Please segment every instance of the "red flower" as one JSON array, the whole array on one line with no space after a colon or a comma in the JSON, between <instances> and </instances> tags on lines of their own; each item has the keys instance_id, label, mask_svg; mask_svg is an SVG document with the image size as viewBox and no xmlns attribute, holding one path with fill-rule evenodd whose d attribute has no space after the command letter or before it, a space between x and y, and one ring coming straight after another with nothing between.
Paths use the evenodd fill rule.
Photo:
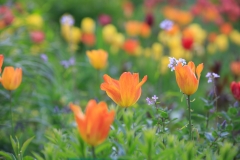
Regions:
<instances>
[{"instance_id":1,"label":"red flower","mask_svg":"<svg viewBox=\"0 0 240 160\"><path fill-rule=\"evenodd\" d=\"M193 38L189 37L185 38L182 38L182 47L183 45L184 49L189 50L191 50L194 40L193 42Z\"/></svg>"},{"instance_id":2,"label":"red flower","mask_svg":"<svg viewBox=\"0 0 240 160\"><path fill-rule=\"evenodd\" d=\"M236 100L240 100L240 82L232 82L230 86L231 91L233 95Z\"/></svg>"}]
</instances>

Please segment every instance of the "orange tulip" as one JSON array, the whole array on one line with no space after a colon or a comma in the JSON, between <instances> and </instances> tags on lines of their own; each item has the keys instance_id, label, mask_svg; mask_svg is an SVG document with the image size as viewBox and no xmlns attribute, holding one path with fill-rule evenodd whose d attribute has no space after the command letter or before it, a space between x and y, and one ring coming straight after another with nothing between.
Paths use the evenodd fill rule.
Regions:
<instances>
[{"instance_id":1,"label":"orange tulip","mask_svg":"<svg viewBox=\"0 0 240 160\"><path fill-rule=\"evenodd\" d=\"M176 80L178 85L182 92L187 95L191 95L195 93L198 88L200 77L200 75L203 69L203 63L199 64L196 69L196 72L197 76L196 78L195 71L195 64L191 61L186 65L182 66L181 62L180 64L179 62L175 68L175 70Z\"/></svg>"},{"instance_id":2,"label":"orange tulip","mask_svg":"<svg viewBox=\"0 0 240 160\"><path fill-rule=\"evenodd\" d=\"M138 73L134 73L132 74L129 72L124 72L120 77L120 79L118 80L113 79L109 76L105 74L103 77L103 78L105 82L101 84L101 90L106 91L107 95L117 104L122 107L129 107L133 105L137 102L141 95L141 86L146 82L147 78L146 74L140 83L139 80L139 75Z\"/></svg>"},{"instance_id":3,"label":"orange tulip","mask_svg":"<svg viewBox=\"0 0 240 160\"><path fill-rule=\"evenodd\" d=\"M10 66L4 68L2 76L0 80L4 88L8 90L14 90L18 88L21 83L22 79L22 70L23 69L19 68L14 69L14 67Z\"/></svg>"},{"instance_id":4,"label":"orange tulip","mask_svg":"<svg viewBox=\"0 0 240 160\"><path fill-rule=\"evenodd\" d=\"M0 55L0 74L2 70L2 69L3 59L4 61L4 57L1 53Z\"/></svg>"},{"instance_id":5,"label":"orange tulip","mask_svg":"<svg viewBox=\"0 0 240 160\"><path fill-rule=\"evenodd\" d=\"M89 59L91 65L96 69L100 70L106 67L107 63L107 60L108 56L107 52L101 49L99 50L86 51L88 52L86 53Z\"/></svg>"},{"instance_id":6,"label":"orange tulip","mask_svg":"<svg viewBox=\"0 0 240 160\"><path fill-rule=\"evenodd\" d=\"M104 102L97 103L95 100L90 100L87 105L86 110L85 116L79 107L71 103L70 102L70 107L74 114L78 129L83 140L87 143L92 146L96 146L102 143L107 137L110 129L110 125L113 123L114 119L115 113L113 110L109 112L108 109L107 104Z\"/></svg>"}]
</instances>

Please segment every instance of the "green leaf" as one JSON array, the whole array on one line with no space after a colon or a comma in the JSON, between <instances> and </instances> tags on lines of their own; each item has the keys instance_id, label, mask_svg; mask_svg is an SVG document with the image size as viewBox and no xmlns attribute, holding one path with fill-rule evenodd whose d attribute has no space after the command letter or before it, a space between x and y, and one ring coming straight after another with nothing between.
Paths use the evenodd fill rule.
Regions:
<instances>
[{"instance_id":1,"label":"green leaf","mask_svg":"<svg viewBox=\"0 0 240 160\"><path fill-rule=\"evenodd\" d=\"M11 135L10 134L10 138L13 150L14 150L15 156L19 155L18 154L18 148L17 144L14 139L13 139Z\"/></svg>"},{"instance_id":2,"label":"green leaf","mask_svg":"<svg viewBox=\"0 0 240 160\"><path fill-rule=\"evenodd\" d=\"M193 112L192 117L202 118L200 119L206 120L206 117L200 114L194 114Z\"/></svg>"},{"instance_id":3,"label":"green leaf","mask_svg":"<svg viewBox=\"0 0 240 160\"><path fill-rule=\"evenodd\" d=\"M13 155L10 153L2 151L0 151L0 155L1 155L5 158L7 159L5 160L10 160L15 159L14 155Z\"/></svg>"},{"instance_id":4,"label":"green leaf","mask_svg":"<svg viewBox=\"0 0 240 160\"><path fill-rule=\"evenodd\" d=\"M218 135L217 131L213 131L212 134L212 136L216 138Z\"/></svg>"},{"instance_id":5,"label":"green leaf","mask_svg":"<svg viewBox=\"0 0 240 160\"><path fill-rule=\"evenodd\" d=\"M228 114L235 116L236 116L238 112L236 108L232 107L231 106L228 110Z\"/></svg>"},{"instance_id":6,"label":"green leaf","mask_svg":"<svg viewBox=\"0 0 240 160\"><path fill-rule=\"evenodd\" d=\"M230 134L227 132L223 132L219 135L222 137L224 137L228 135Z\"/></svg>"},{"instance_id":7,"label":"green leaf","mask_svg":"<svg viewBox=\"0 0 240 160\"><path fill-rule=\"evenodd\" d=\"M38 153L32 152L32 153L37 160L44 160Z\"/></svg>"},{"instance_id":8,"label":"green leaf","mask_svg":"<svg viewBox=\"0 0 240 160\"><path fill-rule=\"evenodd\" d=\"M23 156L25 152L26 149L32 140L33 140L34 136L30 138L23 143L21 150L22 154L21 152L22 156Z\"/></svg>"},{"instance_id":9,"label":"green leaf","mask_svg":"<svg viewBox=\"0 0 240 160\"><path fill-rule=\"evenodd\" d=\"M233 126L230 124L231 125L227 125L225 130L231 132L233 130Z\"/></svg>"},{"instance_id":10,"label":"green leaf","mask_svg":"<svg viewBox=\"0 0 240 160\"><path fill-rule=\"evenodd\" d=\"M214 140L214 138L211 133L204 132L206 133L204 134L207 140L209 140L211 142L215 141Z\"/></svg>"},{"instance_id":11,"label":"green leaf","mask_svg":"<svg viewBox=\"0 0 240 160\"><path fill-rule=\"evenodd\" d=\"M25 160L34 160L34 158L30 156L26 156L22 159Z\"/></svg>"}]
</instances>

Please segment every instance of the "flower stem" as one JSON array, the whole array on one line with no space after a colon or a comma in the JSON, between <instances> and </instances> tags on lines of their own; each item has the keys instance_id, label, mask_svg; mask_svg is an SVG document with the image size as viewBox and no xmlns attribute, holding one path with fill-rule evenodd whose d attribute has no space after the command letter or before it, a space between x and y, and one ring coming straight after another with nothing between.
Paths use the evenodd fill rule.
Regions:
<instances>
[{"instance_id":1,"label":"flower stem","mask_svg":"<svg viewBox=\"0 0 240 160\"><path fill-rule=\"evenodd\" d=\"M189 132L189 139L192 140L192 128L191 115L190 101L190 95L188 95L187 98L187 102L189 114L189 126L188 124Z\"/></svg>"},{"instance_id":2,"label":"flower stem","mask_svg":"<svg viewBox=\"0 0 240 160\"><path fill-rule=\"evenodd\" d=\"M217 90L215 80L213 80L213 85L214 95L216 100L215 104L216 110L217 113L218 111L218 105L216 97L217 99ZM216 121L218 125L218 116L217 114Z\"/></svg>"},{"instance_id":3,"label":"flower stem","mask_svg":"<svg viewBox=\"0 0 240 160\"><path fill-rule=\"evenodd\" d=\"M209 111L207 111L206 124L206 129L208 129L209 121Z\"/></svg>"},{"instance_id":4,"label":"flower stem","mask_svg":"<svg viewBox=\"0 0 240 160\"><path fill-rule=\"evenodd\" d=\"M12 106L12 93L10 89L9 91L9 98L10 104L11 118L11 128L12 136L14 134L13 125L13 119Z\"/></svg>"},{"instance_id":5,"label":"flower stem","mask_svg":"<svg viewBox=\"0 0 240 160\"><path fill-rule=\"evenodd\" d=\"M96 157L95 152L95 147L93 145L91 148L93 159L97 158Z\"/></svg>"}]
</instances>

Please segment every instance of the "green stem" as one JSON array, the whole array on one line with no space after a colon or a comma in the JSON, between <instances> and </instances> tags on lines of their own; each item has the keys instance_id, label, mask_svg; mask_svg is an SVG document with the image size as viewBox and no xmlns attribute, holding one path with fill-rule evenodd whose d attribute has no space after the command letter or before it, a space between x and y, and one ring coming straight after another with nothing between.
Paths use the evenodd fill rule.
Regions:
<instances>
[{"instance_id":1,"label":"green stem","mask_svg":"<svg viewBox=\"0 0 240 160\"><path fill-rule=\"evenodd\" d=\"M9 98L10 104L11 118L11 128L12 136L14 134L13 125L13 118L12 105L12 93L10 89L9 91Z\"/></svg>"},{"instance_id":2,"label":"green stem","mask_svg":"<svg viewBox=\"0 0 240 160\"><path fill-rule=\"evenodd\" d=\"M209 111L207 111L206 124L206 129L208 129L209 121Z\"/></svg>"},{"instance_id":3,"label":"green stem","mask_svg":"<svg viewBox=\"0 0 240 160\"><path fill-rule=\"evenodd\" d=\"M99 99L101 99L101 88L100 90L101 82L101 72L98 68L97 73L98 71L97 76L97 83L98 87L97 90L99 90Z\"/></svg>"},{"instance_id":4,"label":"green stem","mask_svg":"<svg viewBox=\"0 0 240 160\"><path fill-rule=\"evenodd\" d=\"M213 98L216 99L216 103L215 101L216 112L218 112L218 105L217 101L218 101L216 98L217 98L217 90L215 80L213 80L213 84L214 94L215 98ZM216 121L218 124L218 116L217 114ZM216 126L217 126L217 125L216 124Z\"/></svg>"},{"instance_id":5,"label":"green stem","mask_svg":"<svg viewBox=\"0 0 240 160\"><path fill-rule=\"evenodd\" d=\"M97 158L96 157L95 152L95 147L93 145L91 148L93 159Z\"/></svg>"},{"instance_id":6,"label":"green stem","mask_svg":"<svg viewBox=\"0 0 240 160\"><path fill-rule=\"evenodd\" d=\"M188 95L187 98L187 102L189 114L189 126L188 124L189 130L189 139L192 140L192 128L191 115L190 101L190 95Z\"/></svg>"}]
</instances>

